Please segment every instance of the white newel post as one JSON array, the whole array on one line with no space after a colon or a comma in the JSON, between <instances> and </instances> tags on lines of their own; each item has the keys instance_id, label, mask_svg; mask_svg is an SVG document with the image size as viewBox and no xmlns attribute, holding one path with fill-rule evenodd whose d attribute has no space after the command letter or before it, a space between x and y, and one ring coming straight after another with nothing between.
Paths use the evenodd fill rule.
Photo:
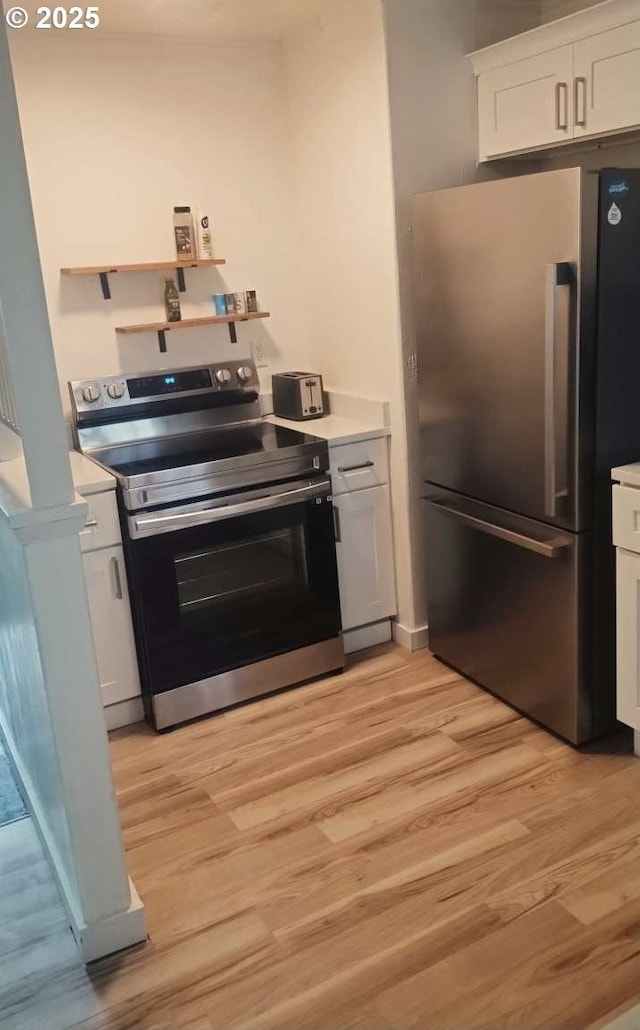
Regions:
<instances>
[{"instance_id":1,"label":"white newel post","mask_svg":"<svg viewBox=\"0 0 640 1030\"><path fill-rule=\"evenodd\" d=\"M86 518L86 505L74 492L57 378L4 20L0 8L0 331L3 337L0 400L9 405L10 418L19 425L25 459L0 464L0 728L53 868L83 959L90 961L145 939L144 909L127 874L109 756L108 743L78 535ZM16 497L10 465L25 465L31 497Z\"/></svg>"},{"instance_id":2,"label":"white newel post","mask_svg":"<svg viewBox=\"0 0 640 1030\"><path fill-rule=\"evenodd\" d=\"M6 341L6 353L16 406L20 415L22 441L28 468L33 507L47 508L70 503L74 497L64 425L35 229L4 20L0 17L0 296Z\"/></svg>"}]
</instances>

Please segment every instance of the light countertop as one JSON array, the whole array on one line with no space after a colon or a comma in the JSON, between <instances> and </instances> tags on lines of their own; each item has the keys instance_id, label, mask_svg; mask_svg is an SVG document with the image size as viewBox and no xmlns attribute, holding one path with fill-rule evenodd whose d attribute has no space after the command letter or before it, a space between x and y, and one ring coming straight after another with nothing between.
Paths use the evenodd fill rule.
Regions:
<instances>
[{"instance_id":1,"label":"light countertop","mask_svg":"<svg viewBox=\"0 0 640 1030\"><path fill-rule=\"evenodd\" d=\"M270 415L265 419L270 423L311 435L337 445L368 440L390 435L390 429L384 426L365 423L339 415L330 414L321 418L303 421L285 419Z\"/></svg>"},{"instance_id":2,"label":"light countertop","mask_svg":"<svg viewBox=\"0 0 640 1030\"><path fill-rule=\"evenodd\" d=\"M619 467L612 469L611 476L613 481L636 487L640 487L640 462Z\"/></svg>"},{"instance_id":3,"label":"light countertop","mask_svg":"<svg viewBox=\"0 0 640 1030\"><path fill-rule=\"evenodd\" d=\"M116 483L115 476L78 451L70 451L71 470L75 489L80 495L85 496L110 490L115 489Z\"/></svg>"}]
</instances>

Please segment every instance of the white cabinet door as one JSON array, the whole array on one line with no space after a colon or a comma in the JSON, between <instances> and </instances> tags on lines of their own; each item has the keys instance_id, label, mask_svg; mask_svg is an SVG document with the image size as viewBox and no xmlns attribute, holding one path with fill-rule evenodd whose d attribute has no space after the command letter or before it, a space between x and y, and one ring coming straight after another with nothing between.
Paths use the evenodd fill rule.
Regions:
<instances>
[{"instance_id":1,"label":"white cabinet door","mask_svg":"<svg viewBox=\"0 0 640 1030\"><path fill-rule=\"evenodd\" d=\"M574 49L575 97L575 136L599 134L640 125L640 20L596 35L577 42Z\"/></svg>"},{"instance_id":2,"label":"white cabinet door","mask_svg":"<svg viewBox=\"0 0 640 1030\"><path fill-rule=\"evenodd\" d=\"M481 160L502 154L564 142L573 138L573 45L569 45L481 74L478 79L479 130L479 151Z\"/></svg>"},{"instance_id":3,"label":"white cabinet door","mask_svg":"<svg viewBox=\"0 0 640 1030\"><path fill-rule=\"evenodd\" d=\"M617 607L617 717L622 722L640 731L640 555L618 549L616 553L617 579L616 599Z\"/></svg>"},{"instance_id":4,"label":"white cabinet door","mask_svg":"<svg viewBox=\"0 0 640 1030\"><path fill-rule=\"evenodd\" d=\"M384 619L396 614L396 605L390 498L388 486L378 486L335 497L337 540L336 544L343 629L348 630Z\"/></svg>"},{"instance_id":5,"label":"white cabinet door","mask_svg":"<svg viewBox=\"0 0 640 1030\"><path fill-rule=\"evenodd\" d=\"M82 554L88 594L89 606L104 704L109 705L132 698L140 694L140 687L136 651L132 626L123 550L118 546Z\"/></svg>"}]
</instances>

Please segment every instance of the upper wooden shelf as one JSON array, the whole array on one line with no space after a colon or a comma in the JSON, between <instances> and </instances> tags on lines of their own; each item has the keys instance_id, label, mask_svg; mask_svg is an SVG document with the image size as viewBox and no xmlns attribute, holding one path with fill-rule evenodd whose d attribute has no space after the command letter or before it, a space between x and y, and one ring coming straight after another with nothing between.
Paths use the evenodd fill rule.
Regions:
<instances>
[{"instance_id":1,"label":"upper wooden shelf","mask_svg":"<svg viewBox=\"0 0 640 1030\"><path fill-rule=\"evenodd\" d=\"M100 279L104 298L106 300L111 299L111 295L108 275L120 272L147 271L158 271L163 270L176 271L178 280L178 287L181 292L185 291L184 269L189 269L224 265L227 261L219 259L198 259L183 261L177 259L169 261L91 266L85 266L65 267L61 268L61 274L67 276L85 276L98 275Z\"/></svg>"},{"instance_id":2,"label":"upper wooden shelf","mask_svg":"<svg viewBox=\"0 0 640 1030\"><path fill-rule=\"evenodd\" d=\"M235 327L235 322L269 318L271 313L263 311L224 316L208 316L181 320L176 322L169 322L165 321L116 327L116 333L122 335L137 334L151 332L157 332L161 352L166 352L165 332L182 329L220 324L229 324L231 339L233 343L237 342Z\"/></svg>"}]
</instances>

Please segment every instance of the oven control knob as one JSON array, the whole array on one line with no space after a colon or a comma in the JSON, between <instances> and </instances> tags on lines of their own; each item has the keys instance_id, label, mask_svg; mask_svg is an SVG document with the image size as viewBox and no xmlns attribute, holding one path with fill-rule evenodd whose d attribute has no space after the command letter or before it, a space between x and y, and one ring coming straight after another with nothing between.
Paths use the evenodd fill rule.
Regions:
<instances>
[{"instance_id":1,"label":"oven control knob","mask_svg":"<svg viewBox=\"0 0 640 1030\"><path fill-rule=\"evenodd\" d=\"M237 370L237 377L241 382L245 383L251 379L253 374L251 366L240 366Z\"/></svg>"},{"instance_id":2,"label":"oven control knob","mask_svg":"<svg viewBox=\"0 0 640 1030\"><path fill-rule=\"evenodd\" d=\"M232 378L230 370L226 368L221 368L216 371L215 376L217 382L222 385L226 385L230 383Z\"/></svg>"},{"instance_id":3,"label":"oven control knob","mask_svg":"<svg viewBox=\"0 0 640 1030\"><path fill-rule=\"evenodd\" d=\"M89 385L83 389L82 396L85 402L92 404L98 401L100 397L100 389L94 385Z\"/></svg>"},{"instance_id":4,"label":"oven control knob","mask_svg":"<svg viewBox=\"0 0 640 1030\"><path fill-rule=\"evenodd\" d=\"M114 400L119 400L124 396L125 388L123 383L118 382L110 384L107 388L107 393L110 398Z\"/></svg>"}]
</instances>

